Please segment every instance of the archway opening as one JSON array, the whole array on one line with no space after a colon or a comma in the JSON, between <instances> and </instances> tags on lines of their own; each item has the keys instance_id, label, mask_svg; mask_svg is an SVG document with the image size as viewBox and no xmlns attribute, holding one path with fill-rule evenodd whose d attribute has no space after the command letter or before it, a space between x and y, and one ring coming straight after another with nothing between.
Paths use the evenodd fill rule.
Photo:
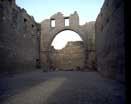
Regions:
<instances>
[{"instance_id":1,"label":"archway opening","mask_svg":"<svg viewBox=\"0 0 131 104\"><path fill-rule=\"evenodd\" d=\"M81 70L84 66L85 58L85 54L84 43L82 39L79 34L78 34L75 32L71 30L67 30L63 31L57 34L53 41L52 40L51 48L52 46L50 54L51 63L55 69L62 70Z\"/></svg>"},{"instance_id":2,"label":"archway opening","mask_svg":"<svg viewBox=\"0 0 131 104\"><path fill-rule=\"evenodd\" d=\"M75 32L71 30L65 30L57 34L53 41L52 42L51 46L53 46L56 50L60 50L64 48L67 44L68 42L72 42L79 41L83 42L82 38L79 36L80 35Z\"/></svg>"}]
</instances>

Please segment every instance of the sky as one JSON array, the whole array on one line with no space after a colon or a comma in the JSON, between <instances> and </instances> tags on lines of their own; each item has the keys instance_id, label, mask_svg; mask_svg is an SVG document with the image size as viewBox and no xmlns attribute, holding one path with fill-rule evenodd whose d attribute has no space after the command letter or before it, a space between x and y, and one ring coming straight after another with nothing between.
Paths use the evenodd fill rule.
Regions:
<instances>
[{"instance_id":1,"label":"sky","mask_svg":"<svg viewBox=\"0 0 131 104\"><path fill-rule=\"evenodd\" d=\"M53 15L58 12L62 12L64 15L65 16L69 16L69 15L74 13L74 11L77 11L79 15L80 21L80 23L81 25L85 23L85 22L94 21L95 21L97 16L98 16L98 12L99 13L104 1L105 0L16 0L16 4L22 8L25 8L28 14L34 17L35 21L39 23L40 21L41 23L44 19L48 19Z\"/></svg>"},{"instance_id":2,"label":"sky","mask_svg":"<svg viewBox=\"0 0 131 104\"><path fill-rule=\"evenodd\" d=\"M69 16L75 12L73 11L77 11L77 12L79 16L80 25L82 25L86 23L87 22L91 21L95 21L98 15L103 4L104 0L16 0L16 4L20 7L25 9L29 15L33 16L36 22L40 23L41 22L45 19L50 19L50 17L58 12L62 12L64 16ZM57 35L56 36L53 41L52 44L53 45L55 49L62 49L66 45L68 41L79 41L81 40L80 35L72 31L67 30L69 31L64 31L60 33Z\"/></svg>"}]
</instances>

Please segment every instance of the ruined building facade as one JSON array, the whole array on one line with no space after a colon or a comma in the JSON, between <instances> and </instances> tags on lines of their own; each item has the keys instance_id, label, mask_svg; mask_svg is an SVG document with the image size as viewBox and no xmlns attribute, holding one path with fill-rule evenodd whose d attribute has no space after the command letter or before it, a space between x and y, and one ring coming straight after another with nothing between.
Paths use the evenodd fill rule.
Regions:
<instances>
[{"instance_id":1,"label":"ruined building facade","mask_svg":"<svg viewBox=\"0 0 131 104\"><path fill-rule=\"evenodd\" d=\"M50 65L52 61L50 57L51 49L51 44L56 35L61 32L65 30L71 30L75 32L80 36L83 41L84 45L84 56L85 56L83 68L92 68L92 64L96 63L95 62L95 30L94 26L95 22L90 22L83 25L79 25L79 17L77 13L78 12L75 12L69 16L65 16L60 12L57 13L50 17L50 19L47 19L41 22L41 37L40 48L40 56L41 64L43 65L47 64L46 65L50 66ZM67 26L65 20L68 20L69 24ZM53 27L52 24L53 20L55 23L55 25ZM71 63L74 64L76 63Z\"/></svg>"}]
</instances>

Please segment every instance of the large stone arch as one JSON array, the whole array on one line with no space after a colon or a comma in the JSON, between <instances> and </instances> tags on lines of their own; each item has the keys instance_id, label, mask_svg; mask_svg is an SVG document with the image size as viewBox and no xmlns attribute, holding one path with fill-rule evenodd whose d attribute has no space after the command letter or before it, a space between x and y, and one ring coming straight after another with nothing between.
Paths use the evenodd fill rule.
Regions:
<instances>
[{"instance_id":1,"label":"large stone arch","mask_svg":"<svg viewBox=\"0 0 131 104\"><path fill-rule=\"evenodd\" d=\"M53 41L57 34L58 34L63 31L68 30L70 30L76 33L80 36L84 43L85 48L87 46L86 43L87 45L86 40L84 37L84 33L80 30L75 28L67 27L63 28L65 29L57 30L52 30L50 34L51 38L49 42L48 47L51 46L52 41Z\"/></svg>"},{"instance_id":2,"label":"large stone arch","mask_svg":"<svg viewBox=\"0 0 131 104\"><path fill-rule=\"evenodd\" d=\"M72 14L68 17L64 17L62 13L58 12L58 13L50 17L50 19L47 19L41 22L41 29L40 50L40 56L41 64L44 65L48 65L46 66L50 65L50 59L49 55L51 46L51 44L53 40L56 36L59 33L65 30L70 30L75 32L80 36L83 41L85 50L86 52L85 51L86 57L85 57L87 60L88 56L87 52L88 48L88 33L86 27L87 25L86 24L81 26L80 24L79 26L79 17L77 13L78 12L74 12L74 14ZM65 19L68 19L69 21L69 26L65 26ZM51 23L53 21L55 21L55 26L53 27ZM85 64L87 63L86 61Z\"/></svg>"},{"instance_id":3,"label":"large stone arch","mask_svg":"<svg viewBox=\"0 0 131 104\"><path fill-rule=\"evenodd\" d=\"M49 50L49 54L48 52L49 57L48 58L50 65L54 67L55 68L62 70L74 70L79 66L81 68L83 68L85 66L86 56L85 58L86 52L86 41L85 41L83 36L81 32L79 31L77 31L77 33L75 29L68 28L70 27L65 27L65 28L58 31L56 31L52 32L52 36L49 42L48 48L49 47L50 47ZM51 45L53 41L57 35L61 35L59 33L66 31L67 30L69 30L74 32L75 33L77 34L74 34L80 36L80 37L82 40L82 42L78 41L77 42L78 45L79 43L78 48L75 44L74 47L72 42L70 42L70 45L71 43L73 47L71 48L69 46L69 41L66 45L62 50L58 50L60 51L53 49L55 48L51 46L53 45ZM68 49L70 48L70 50ZM77 48L77 52L76 50ZM78 55L75 55L76 54ZM79 60L76 60L77 59Z\"/></svg>"}]
</instances>

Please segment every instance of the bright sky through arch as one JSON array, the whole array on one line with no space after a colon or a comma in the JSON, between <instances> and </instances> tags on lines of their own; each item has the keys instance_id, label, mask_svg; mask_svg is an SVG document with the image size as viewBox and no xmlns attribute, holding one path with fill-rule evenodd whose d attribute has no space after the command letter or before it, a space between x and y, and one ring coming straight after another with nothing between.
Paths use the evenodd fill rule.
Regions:
<instances>
[{"instance_id":1,"label":"bright sky through arch","mask_svg":"<svg viewBox=\"0 0 131 104\"><path fill-rule=\"evenodd\" d=\"M63 16L68 16L76 11L78 12L80 20L80 24L84 24L85 22L94 21L96 20L96 18L98 15L103 4L104 0L16 0L16 4L22 8L25 8L28 14L33 16L36 21L37 22L41 22L45 19L47 19L54 14L58 12L61 12L65 15Z\"/></svg>"},{"instance_id":2,"label":"bright sky through arch","mask_svg":"<svg viewBox=\"0 0 131 104\"><path fill-rule=\"evenodd\" d=\"M54 48L59 50L60 49L64 48L68 41L82 41L81 37L79 36L80 35L75 32L70 30L66 30L64 31L63 31L58 34L57 34L52 43L52 46L54 46Z\"/></svg>"}]
</instances>

